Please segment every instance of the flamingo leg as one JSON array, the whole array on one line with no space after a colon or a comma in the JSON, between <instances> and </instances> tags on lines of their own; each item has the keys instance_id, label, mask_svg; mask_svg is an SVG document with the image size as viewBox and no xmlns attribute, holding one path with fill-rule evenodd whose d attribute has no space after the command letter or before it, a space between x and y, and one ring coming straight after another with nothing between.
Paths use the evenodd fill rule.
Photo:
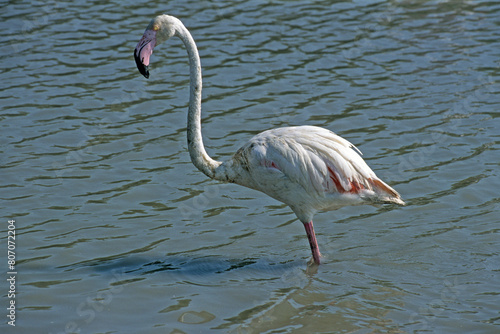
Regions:
<instances>
[{"instance_id":1,"label":"flamingo leg","mask_svg":"<svg viewBox=\"0 0 500 334\"><path fill-rule=\"evenodd\" d=\"M309 223L304 223L304 225L312 252L314 262L319 265L320 263L320 254L318 245L315 234L312 219Z\"/></svg>"}]
</instances>

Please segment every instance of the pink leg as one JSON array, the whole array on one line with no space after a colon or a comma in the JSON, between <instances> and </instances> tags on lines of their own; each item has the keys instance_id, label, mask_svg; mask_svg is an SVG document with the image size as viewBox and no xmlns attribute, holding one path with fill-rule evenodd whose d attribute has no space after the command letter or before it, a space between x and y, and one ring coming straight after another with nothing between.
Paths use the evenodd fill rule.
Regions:
<instances>
[{"instance_id":1,"label":"pink leg","mask_svg":"<svg viewBox=\"0 0 500 334\"><path fill-rule=\"evenodd\" d=\"M311 249L313 257L313 259L316 264L320 264L320 254L319 249L316 238L312 221L311 221L307 223L304 223L304 225L307 235Z\"/></svg>"}]
</instances>

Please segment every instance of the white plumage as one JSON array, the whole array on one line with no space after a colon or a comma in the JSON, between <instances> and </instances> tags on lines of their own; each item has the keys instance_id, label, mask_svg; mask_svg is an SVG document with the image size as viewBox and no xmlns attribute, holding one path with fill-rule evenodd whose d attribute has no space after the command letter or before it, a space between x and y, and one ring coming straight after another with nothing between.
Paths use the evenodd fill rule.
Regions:
<instances>
[{"instance_id":1,"label":"white plumage","mask_svg":"<svg viewBox=\"0 0 500 334\"><path fill-rule=\"evenodd\" d=\"M288 205L305 226L315 263L320 264L320 256L312 222L313 215L318 211L330 211L346 205L354 205L366 203L392 203L404 205L398 193L377 177L360 156L361 152L349 142L329 130L313 126L286 127L265 131L255 136L239 149L231 159L225 162L216 161L209 157L204 148L201 133L201 92L202 82L200 61L197 49L190 33L176 17L161 15L152 20L134 51L134 56L139 70L145 77L149 77L148 64L154 47L173 36L179 36L186 46L190 62L190 96L188 116L188 147L193 164L208 176L221 181L234 183L260 191Z\"/></svg>"},{"instance_id":2,"label":"white plumage","mask_svg":"<svg viewBox=\"0 0 500 334\"><path fill-rule=\"evenodd\" d=\"M396 191L379 179L360 156L360 152L348 141L328 130L312 126L298 126L281 128L265 131L255 136L235 153L232 159L222 164L221 168L226 168L229 181L258 190L290 206L304 224L309 222L318 210L334 210L342 206L360 204L367 202L389 202L403 204Z\"/></svg>"}]
</instances>

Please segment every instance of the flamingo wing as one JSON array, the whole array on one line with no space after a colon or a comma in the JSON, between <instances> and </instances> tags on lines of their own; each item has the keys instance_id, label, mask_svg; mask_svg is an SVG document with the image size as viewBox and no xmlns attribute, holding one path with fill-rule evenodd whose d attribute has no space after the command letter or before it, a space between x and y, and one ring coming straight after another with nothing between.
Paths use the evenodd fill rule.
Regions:
<instances>
[{"instance_id":1,"label":"flamingo wing","mask_svg":"<svg viewBox=\"0 0 500 334\"><path fill-rule=\"evenodd\" d=\"M274 129L263 132L255 136L237 152L233 159L247 172L242 172L243 178L238 183L261 191L289 205L293 208L299 206L309 206L315 210L324 210L348 204L356 204L365 201L382 201L402 204L399 194L389 186L380 180L360 156L361 152L348 141L328 130L312 126L300 126Z\"/></svg>"}]
</instances>

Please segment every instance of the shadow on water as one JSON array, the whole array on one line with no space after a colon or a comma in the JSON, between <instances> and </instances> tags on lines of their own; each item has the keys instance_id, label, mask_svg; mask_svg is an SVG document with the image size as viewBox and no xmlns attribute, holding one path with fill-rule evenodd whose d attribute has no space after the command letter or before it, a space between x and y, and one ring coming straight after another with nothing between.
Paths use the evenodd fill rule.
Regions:
<instances>
[{"instance_id":1,"label":"shadow on water","mask_svg":"<svg viewBox=\"0 0 500 334\"><path fill-rule=\"evenodd\" d=\"M62 267L67 271L71 271L90 267L94 270L103 273L109 272L111 273L119 271L124 274L138 275L145 276L155 274L166 274L186 276L205 276L230 273L244 277L248 275L253 276L280 276L293 269L304 267L304 260L291 260L278 262L267 259L257 258L231 259L219 257L209 257L193 258L177 256L153 260L142 257L130 257L119 259L103 259L91 260Z\"/></svg>"}]
</instances>

